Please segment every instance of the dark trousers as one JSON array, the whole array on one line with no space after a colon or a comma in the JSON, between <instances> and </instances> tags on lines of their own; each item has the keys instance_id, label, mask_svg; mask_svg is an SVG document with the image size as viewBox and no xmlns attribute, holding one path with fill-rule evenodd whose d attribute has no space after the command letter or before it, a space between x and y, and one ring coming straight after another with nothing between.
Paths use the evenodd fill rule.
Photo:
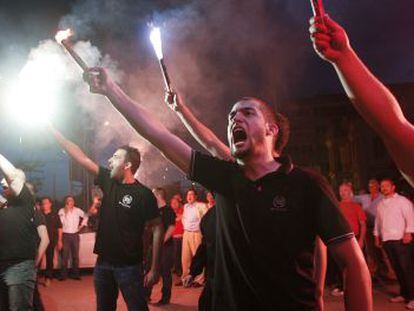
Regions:
<instances>
[{"instance_id":1,"label":"dark trousers","mask_svg":"<svg viewBox=\"0 0 414 311\"><path fill-rule=\"evenodd\" d=\"M131 265L118 266L98 259L97 263L94 270L94 282L98 311L109 311L116 310L117 299L120 290L128 308L128 311L148 311L143 284L143 271L141 265Z\"/></svg>"},{"instance_id":2,"label":"dark trousers","mask_svg":"<svg viewBox=\"0 0 414 311\"><path fill-rule=\"evenodd\" d=\"M71 234L69 233L63 233L62 240L63 245L62 266L61 277L66 279L67 275L67 271L69 258L71 256L72 261L71 264L72 269L72 273L74 277L79 277L79 246L80 238L78 233Z\"/></svg>"},{"instance_id":3,"label":"dark trousers","mask_svg":"<svg viewBox=\"0 0 414 311\"><path fill-rule=\"evenodd\" d=\"M45 253L46 259L46 264L45 277L48 278L53 278L54 260L54 255L55 245L54 243L50 243L47 248Z\"/></svg>"},{"instance_id":4,"label":"dark trousers","mask_svg":"<svg viewBox=\"0 0 414 311\"><path fill-rule=\"evenodd\" d=\"M38 283L36 282L33 294L33 310L36 311L43 311L45 310L44 307L40 294L38 287Z\"/></svg>"},{"instance_id":5,"label":"dark trousers","mask_svg":"<svg viewBox=\"0 0 414 311\"><path fill-rule=\"evenodd\" d=\"M387 241L383 243L384 248L388 256L392 266L396 274L400 287L400 295L404 297L405 299L410 300L414 300L414 264L412 259L413 253L412 243L408 244L403 244L401 239L398 241Z\"/></svg>"},{"instance_id":6,"label":"dark trousers","mask_svg":"<svg viewBox=\"0 0 414 311\"><path fill-rule=\"evenodd\" d=\"M172 279L172 273L171 271L174 264L174 245L171 240L171 242L163 245L161 253L161 267L160 272L162 280L162 300L169 302L171 297ZM152 291L152 286L151 288L146 288L146 294L149 299Z\"/></svg>"},{"instance_id":7,"label":"dark trousers","mask_svg":"<svg viewBox=\"0 0 414 311\"><path fill-rule=\"evenodd\" d=\"M182 264L181 260L182 252L182 237L178 238L173 238L174 252L174 269L175 273L179 276L181 276L182 272Z\"/></svg>"},{"instance_id":8,"label":"dark trousers","mask_svg":"<svg viewBox=\"0 0 414 311\"><path fill-rule=\"evenodd\" d=\"M198 302L198 310L201 311L210 311L212 307L212 300L213 288L212 286L213 280L208 277L207 276L206 281Z\"/></svg>"}]
</instances>

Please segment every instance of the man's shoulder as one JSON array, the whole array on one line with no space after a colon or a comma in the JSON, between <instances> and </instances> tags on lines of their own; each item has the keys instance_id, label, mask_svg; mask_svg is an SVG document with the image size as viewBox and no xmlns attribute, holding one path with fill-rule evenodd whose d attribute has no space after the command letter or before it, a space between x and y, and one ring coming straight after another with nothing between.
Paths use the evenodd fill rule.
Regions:
<instances>
[{"instance_id":1,"label":"man's shoulder","mask_svg":"<svg viewBox=\"0 0 414 311\"><path fill-rule=\"evenodd\" d=\"M312 168L303 167L299 166L294 166L288 175L291 180L298 183L303 184L306 186L313 185L324 185L328 184L328 183L324 176L321 174L316 170Z\"/></svg>"},{"instance_id":2,"label":"man's shoulder","mask_svg":"<svg viewBox=\"0 0 414 311\"><path fill-rule=\"evenodd\" d=\"M406 197L397 193L396 192L395 199L402 204L407 205L411 205L413 204L412 201L411 201Z\"/></svg>"},{"instance_id":3,"label":"man's shoulder","mask_svg":"<svg viewBox=\"0 0 414 311\"><path fill-rule=\"evenodd\" d=\"M134 184L132 184L134 190L138 191L141 195L148 197L154 197L153 193L150 188L141 183L137 180L136 180Z\"/></svg>"},{"instance_id":4,"label":"man's shoulder","mask_svg":"<svg viewBox=\"0 0 414 311\"><path fill-rule=\"evenodd\" d=\"M197 207L202 208L207 208L207 204L205 202L197 201L196 200L195 204Z\"/></svg>"}]
</instances>

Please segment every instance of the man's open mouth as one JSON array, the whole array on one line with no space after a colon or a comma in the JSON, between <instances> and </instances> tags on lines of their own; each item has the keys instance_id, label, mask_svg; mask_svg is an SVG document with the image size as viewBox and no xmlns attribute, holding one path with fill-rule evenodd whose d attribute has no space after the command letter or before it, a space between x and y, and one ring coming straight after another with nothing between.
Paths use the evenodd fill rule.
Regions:
<instances>
[{"instance_id":1,"label":"man's open mouth","mask_svg":"<svg viewBox=\"0 0 414 311\"><path fill-rule=\"evenodd\" d=\"M232 132L233 136L233 140L234 144L241 143L239 142L243 142L247 139L247 135L245 131L242 127L235 127Z\"/></svg>"}]
</instances>

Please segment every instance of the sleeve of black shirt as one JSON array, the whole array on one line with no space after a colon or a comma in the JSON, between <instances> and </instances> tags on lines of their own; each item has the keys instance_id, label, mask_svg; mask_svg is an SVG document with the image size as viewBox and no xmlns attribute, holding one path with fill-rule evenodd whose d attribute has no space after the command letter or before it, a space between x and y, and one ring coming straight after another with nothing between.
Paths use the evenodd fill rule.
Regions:
<instances>
[{"instance_id":1,"label":"sleeve of black shirt","mask_svg":"<svg viewBox=\"0 0 414 311\"><path fill-rule=\"evenodd\" d=\"M345 240L353 237L354 235L352 230L339 208L337 201L329 184L322 176L311 176L311 184L310 188L314 194L313 200L315 204L316 229L323 242L327 245Z\"/></svg>"},{"instance_id":2,"label":"sleeve of black shirt","mask_svg":"<svg viewBox=\"0 0 414 311\"><path fill-rule=\"evenodd\" d=\"M168 207L167 212L167 214L165 218L165 225L167 228L172 225L176 226L175 225L175 221L176 215L174 211L173 211L171 207Z\"/></svg>"},{"instance_id":3,"label":"sleeve of black shirt","mask_svg":"<svg viewBox=\"0 0 414 311\"><path fill-rule=\"evenodd\" d=\"M46 225L46 221L44 215L39 211L35 210L33 221L33 223L36 228L42 225Z\"/></svg>"},{"instance_id":4,"label":"sleeve of black shirt","mask_svg":"<svg viewBox=\"0 0 414 311\"><path fill-rule=\"evenodd\" d=\"M144 194L143 201L143 214L145 221L149 221L158 217L160 217L159 209L157 203L155 196L154 196L150 190L146 190Z\"/></svg>"},{"instance_id":5,"label":"sleeve of black shirt","mask_svg":"<svg viewBox=\"0 0 414 311\"><path fill-rule=\"evenodd\" d=\"M206 265L207 259L207 248L204 237L203 236L201 244L198 247L194 256L191 263L190 270L190 275L194 277L202 273L202 272Z\"/></svg>"},{"instance_id":6,"label":"sleeve of black shirt","mask_svg":"<svg viewBox=\"0 0 414 311\"><path fill-rule=\"evenodd\" d=\"M28 209L32 211L34 211L34 206L35 204L34 197L31 193L25 183L24 185L18 196L14 197L9 200L9 204L12 205L21 205Z\"/></svg>"},{"instance_id":7,"label":"sleeve of black shirt","mask_svg":"<svg viewBox=\"0 0 414 311\"><path fill-rule=\"evenodd\" d=\"M235 170L235 166L233 163L218 159L208 155L206 155L196 151L193 151L192 155L190 171L188 178L201 184L206 188L218 193L222 194L231 193L231 177Z\"/></svg>"}]
</instances>

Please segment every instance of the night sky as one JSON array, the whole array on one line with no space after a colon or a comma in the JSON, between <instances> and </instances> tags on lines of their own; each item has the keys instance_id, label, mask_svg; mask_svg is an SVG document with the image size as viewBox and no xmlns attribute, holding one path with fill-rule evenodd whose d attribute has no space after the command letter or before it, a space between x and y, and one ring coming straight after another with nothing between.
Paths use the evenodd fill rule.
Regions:
<instances>
[{"instance_id":1,"label":"night sky","mask_svg":"<svg viewBox=\"0 0 414 311\"><path fill-rule=\"evenodd\" d=\"M161 78L148 36L147 22L154 21L162 27L165 58L173 83L197 115L221 137L225 138L226 115L230 107L238 98L248 95L262 97L280 107L288 100L310 97L317 95L343 92L331 66L318 58L312 48L308 34L308 20L311 13L309 1L287 0L230 0L168 1L96 0L74 1L49 0L35 1L4 1L0 2L0 92L5 93L10 81L14 79L25 64L31 50L39 46L39 42L52 38L58 28L69 26L76 31L76 40L89 40L103 55L108 54L122 77L121 83L128 93L151 109L170 127L193 146L198 146L187 134L176 118L162 103L163 94ZM361 0L355 1L335 0L325 2L327 13L347 30L354 49L379 78L387 83L414 82L414 0ZM75 137L76 112L90 114L93 133L91 151L102 165L116 145L136 140L144 151L144 162L141 171L142 180L152 186L184 178L177 171L136 135L132 132L124 136L120 134L123 120L97 114L79 102L88 99L83 96L82 100L65 91L62 95L66 111L60 111L57 123L69 137ZM68 191L67 158L45 130L22 127L3 117L0 135L2 143L1 153L15 162L28 161L40 161L45 164L36 175L46 177L40 193L61 196ZM106 131L102 129L102 123L108 119L111 124ZM3 99L1 109L7 109Z\"/></svg>"}]
</instances>

